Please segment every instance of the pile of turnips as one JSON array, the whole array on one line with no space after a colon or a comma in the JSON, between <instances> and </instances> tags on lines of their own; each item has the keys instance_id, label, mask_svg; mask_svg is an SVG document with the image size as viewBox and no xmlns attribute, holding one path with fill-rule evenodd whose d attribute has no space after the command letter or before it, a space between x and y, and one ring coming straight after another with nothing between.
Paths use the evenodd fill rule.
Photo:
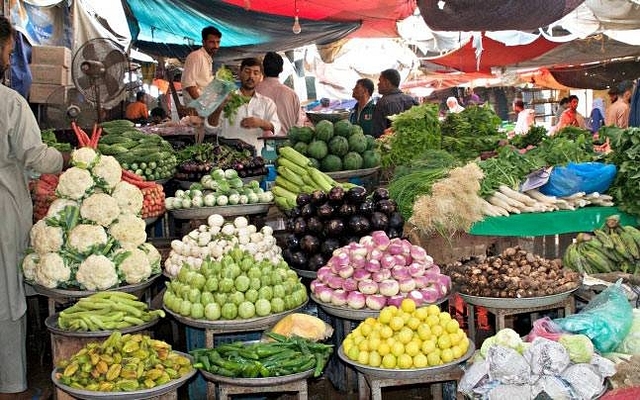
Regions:
<instances>
[{"instance_id":1,"label":"pile of turnips","mask_svg":"<svg viewBox=\"0 0 640 400\"><path fill-rule=\"evenodd\" d=\"M358 243L353 242L336 250L325 266L321 267L317 272L317 279L311 282L311 291L319 301L337 306L344 306L354 309L367 309L380 310L387 305L399 306L404 298L411 298L418 306L436 303L447 296L451 289L451 282L449 277L440 273L440 269L422 247L412 244L405 239L396 238L390 239L384 231L375 231L370 235L362 237Z\"/></svg>"}]
</instances>

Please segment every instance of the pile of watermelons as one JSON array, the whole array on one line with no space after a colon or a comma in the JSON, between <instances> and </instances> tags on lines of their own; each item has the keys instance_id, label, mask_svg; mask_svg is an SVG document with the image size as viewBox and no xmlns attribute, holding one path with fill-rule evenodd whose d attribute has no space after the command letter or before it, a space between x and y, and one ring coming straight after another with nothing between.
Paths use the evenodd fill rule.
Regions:
<instances>
[{"instance_id":1,"label":"pile of watermelons","mask_svg":"<svg viewBox=\"0 0 640 400\"><path fill-rule=\"evenodd\" d=\"M365 135L360 126L351 124L348 120L340 120L333 123L327 120L321 120L313 127L291 127L288 133L289 145L310 159L314 166L324 172L332 172L346 170L353 170L377 167L380 163L380 156L376 148L375 138L370 135Z\"/></svg>"}]
</instances>

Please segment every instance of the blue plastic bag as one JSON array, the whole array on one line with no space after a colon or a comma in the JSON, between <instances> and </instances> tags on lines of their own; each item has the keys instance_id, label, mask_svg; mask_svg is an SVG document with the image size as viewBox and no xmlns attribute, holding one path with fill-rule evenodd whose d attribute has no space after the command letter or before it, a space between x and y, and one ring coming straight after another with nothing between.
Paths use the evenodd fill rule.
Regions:
<instances>
[{"instance_id":1,"label":"blue plastic bag","mask_svg":"<svg viewBox=\"0 0 640 400\"><path fill-rule=\"evenodd\" d=\"M602 193L606 192L616 176L617 170L615 165L596 162L586 162L584 163L570 163L565 167L554 167L550 175L547 183L540 188L540 191L546 195L561 197L564 196L569 196L578 192L592 193L597 192Z\"/></svg>"},{"instance_id":2,"label":"blue plastic bag","mask_svg":"<svg viewBox=\"0 0 640 400\"><path fill-rule=\"evenodd\" d=\"M582 311L577 314L553 320L565 331L577 334L583 334L589 337L598 351L602 353L610 352L617 348L630 331L633 317L632 307L621 287L621 280L615 283L592 299Z\"/></svg>"}]
</instances>

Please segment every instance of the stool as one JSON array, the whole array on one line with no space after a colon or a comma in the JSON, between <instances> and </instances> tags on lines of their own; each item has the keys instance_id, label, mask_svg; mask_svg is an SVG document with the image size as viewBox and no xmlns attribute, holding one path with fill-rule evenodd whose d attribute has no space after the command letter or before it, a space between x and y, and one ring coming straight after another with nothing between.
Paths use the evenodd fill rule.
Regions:
<instances>
[{"instance_id":1,"label":"stool","mask_svg":"<svg viewBox=\"0 0 640 400\"><path fill-rule=\"evenodd\" d=\"M542 306L523 308L494 308L484 307L487 311L495 316L495 327L497 331L507 327L505 317L521 314L533 314L532 321L537 318L538 311L543 311L561 309L564 311L564 316L565 316L575 313L575 300L572 294L561 301L553 304ZM468 333L468 337L475 342L476 340L475 317L475 306L466 302L467 311Z\"/></svg>"},{"instance_id":2,"label":"stool","mask_svg":"<svg viewBox=\"0 0 640 400\"><path fill-rule=\"evenodd\" d=\"M297 392L297 396L298 400L307 400L308 398L307 378L278 385L260 386L240 386L224 383L217 383L218 388L219 398L222 400L230 399L230 395L237 394L244 394L267 393L278 392L282 393L289 392Z\"/></svg>"},{"instance_id":3,"label":"stool","mask_svg":"<svg viewBox=\"0 0 640 400\"><path fill-rule=\"evenodd\" d=\"M382 388L418 384L429 384L431 387L431 398L435 400L442 400L442 382L453 381L458 382L463 375L463 371L459 366L449 371L439 373L429 374L416 378L403 379L397 378L384 378L365 374L358 372L359 400L382 400ZM462 393L456 393L455 398L461 400L464 398Z\"/></svg>"}]
</instances>

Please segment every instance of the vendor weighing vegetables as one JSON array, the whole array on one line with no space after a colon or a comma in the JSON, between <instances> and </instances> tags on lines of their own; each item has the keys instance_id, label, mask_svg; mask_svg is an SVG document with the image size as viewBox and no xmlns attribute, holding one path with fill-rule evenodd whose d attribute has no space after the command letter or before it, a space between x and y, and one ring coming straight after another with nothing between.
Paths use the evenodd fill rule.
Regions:
<instances>
[{"instance_id":1,"label":"vendor weighing vegetables","mask_svg":"<svg viewBox=\"0 0 640 400\"><path fill-rule=\"evenodd\" d=\"M237 92L232 92L222 104L209 117L206 124L206 128L229 139L240 139L254 146L259 154L264 144L257 139L265 134L270 135L280 131L281 124L278 117L275 103L270 99L256 92L255 85L263 79L262 63L256 58L244 58L241 63L239 73L241 86ZM233 110L229 110L229 106L237 103Z\"/></svg>"}]
</instances>

